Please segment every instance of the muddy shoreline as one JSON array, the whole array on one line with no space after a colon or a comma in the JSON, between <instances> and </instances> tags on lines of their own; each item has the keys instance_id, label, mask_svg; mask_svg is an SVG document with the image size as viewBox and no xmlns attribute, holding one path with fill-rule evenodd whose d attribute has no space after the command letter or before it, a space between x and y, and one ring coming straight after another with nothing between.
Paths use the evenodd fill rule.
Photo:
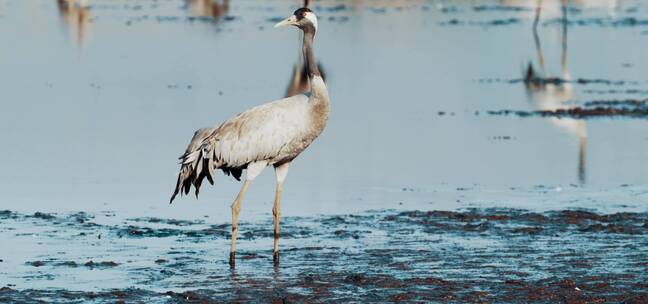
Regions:
<instances>
[{"instance_id":1,"label":"muddy shoreline","mask_svg":"<svg viewBox=\"0 0 648 304\"><path fill-rule=\"evenodd\" d=\"M65 230L80 246L107 242L117 248L114 254L95 256L67 252L47 255L48 258L17 261L3 257L3 274L20 283L6 284L0 291L0 301L109 302L147 301L156 303L246 301L298 302L309 301L424 301L489 303L502 302L537 303L593 303L610 302L645 303L648 299L648 213L622 212L604 214L586 210L560 210L541 213L515 209L467 209L460 211L411 211L377 210L355 215L340 215L309 217L287 217L284 221L280 266L274 268L268 246L272 233L269 223L243 223L241 229L243 249L239 252L236 270L227 267L223 248L229 237L229 227L226 223L215 225L199 221L152 218L131 218L112 225L94 223L95 215L84 213L62 214L0 212L3 238L31 238L11 228L21 224L36 225L48 232L48 242L65 242L66 238L52 232ZM132 281L128 288L111 288L109 284L98 284L89 291L77 291L68 285L84 273L91 273L100 282L103 274L115 273ZM130 249L124 241L129 241L166 240L171 242L169 247ZM41 281L48 282L49 288L37 288ZM5 266L18 263L18 269L8 270ZM132 251L128 257L123 257L123 251Z\"/></svg>"}]
</instances>

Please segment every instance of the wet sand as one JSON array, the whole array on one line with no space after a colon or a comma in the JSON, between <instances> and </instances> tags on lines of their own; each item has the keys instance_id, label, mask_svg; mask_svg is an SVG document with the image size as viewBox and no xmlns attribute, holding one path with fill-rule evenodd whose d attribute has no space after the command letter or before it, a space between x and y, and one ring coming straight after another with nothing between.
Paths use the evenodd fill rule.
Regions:
<instances>
[{"instance_id":1,"label":"wet sand","mask_svg":"<svg viewBox=\"0 0 648 304\"><path fill-rule=\"evenodd\" d=\"M40 213L24 214L8 211L0 211L3 239L9 234L18 242L35 237L18 229L24 225L40 228L39 242L47 244L68 242L66 250L27 261L18 257L0 257L15 268L2 268L4 277L33 286L38 282L70 288L23 288L20 283L7 285L0 289L0 301L42 300L55 302L112 301L186 302L261 301L283 302L378 301L428 301L485 303L508 302L541 303L593 303L610 302L645 303L648 297L648 213L623 212L604 214L583 210L560 210L538 213L525 210L492 208L457 211L410 211L378 210L359 214L310 217L286 217L282 224L282 246L280 266L274 267L270 250L272 238L272 222L243 223L236 269L229 268L223 246L229 238L229 225L159 218L133 218L114 225L97 224L94 219L102 215L79 213L65 215ZM125 278L128 287L112 289L99 276ZM84 278L96 286L109 287L91 291L75 288L74 284L86 284ZM109 247L111 252L92 255L90 247ZM137 252L133 255L133 244L137 244ZM165 242L166 246L148 246Z\"/></svg>"}]
</instances>

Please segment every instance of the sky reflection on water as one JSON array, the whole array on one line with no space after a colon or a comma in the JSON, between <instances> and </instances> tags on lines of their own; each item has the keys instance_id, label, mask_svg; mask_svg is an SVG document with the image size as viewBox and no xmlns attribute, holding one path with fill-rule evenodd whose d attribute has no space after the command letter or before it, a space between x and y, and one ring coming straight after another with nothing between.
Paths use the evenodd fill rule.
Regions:
<instances>
[{"instance_id":1,"label":"sky reflection on water","mask_svg":"<svg viewBox=\"0 0 648 304\"><path fill-rule=\"evenodd\" d=\"M533 28L536 1L469 2L465 1L314 1L313 6L321 21L315 45L317 55L326 69L332 102L330 123L321 138L296 161L289 175L286 194L286 214L321 212L330 213L395 206L402 189L416 189L422 194L408 199L424 205L435 190L472 187L504 193L512 187L529 189L537 185L561 186L582 185L593 193L607 190L623 192L620 184L643 185L648 180L646 120L642 119L590 119L524 118L489 116L485 111L507 109L526 110L559 108L597 99L646 99L644 93L596 95L586 90L646 89L648 82L643 72L648 68L645 52L648 28L642 23L617 23L632 17L639 21L647 19L648 8L640 1L576 1L566 10L569 20L568 35L563 35L561 1L544 1L537 32L543 59L539 59ZM85 6L57 1L1 1L0 34L9 46L0 55L0 82L4 84L0 140L5 148L0 162L6 173L0 179L4 196L2 208L30 210L127 210L136 214L159 212L190 217L198 213L225 213L239 186L228 177L218 177L215 187L204 191L199 202L187 197L174 206L165 206L175 181L176 161L196 128L214 125L249 107L284 96L293 79L300 52L297 31L271 29L274 20L297 8L298 1L86 1ZM555 89L506 83L522 76L529 63L546 77L623 80L623 85L567 83ZM245 209L254 214L269 214L274 175L266 172L253 184Z\"/></svg>"}]
</instances>

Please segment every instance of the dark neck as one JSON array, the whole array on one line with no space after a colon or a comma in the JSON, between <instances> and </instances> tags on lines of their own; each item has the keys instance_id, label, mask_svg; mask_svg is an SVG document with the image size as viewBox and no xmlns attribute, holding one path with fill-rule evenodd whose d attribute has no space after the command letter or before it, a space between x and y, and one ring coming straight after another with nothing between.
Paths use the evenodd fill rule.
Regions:
<instances>
[{"instance_id":1,"label":"dark neck","mask_svg":"<svg viewBox=\"0 0 648 304\"><path fill-rule=\"evenodd\" d=\"M315 29L312 25L308 25L303 29L304 33L303 38L303 47L304 59L306 63L308 70L308 74L311 79L316 76L321 76L315 57L312 46L315 33Z\"/></svg>"}]
</instances>

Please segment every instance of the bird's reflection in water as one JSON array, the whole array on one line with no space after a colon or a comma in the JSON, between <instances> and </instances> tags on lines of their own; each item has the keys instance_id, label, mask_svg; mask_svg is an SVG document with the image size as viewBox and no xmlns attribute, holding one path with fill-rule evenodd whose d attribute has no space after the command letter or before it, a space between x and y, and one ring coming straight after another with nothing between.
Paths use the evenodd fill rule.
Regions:
<instances>
[{"instance_id":1,"label":"bird's reflection in water","mask_svg":"<svg viewBox=\"0 0 648 304\"><path fill-rule=\"evenodd\" d=\"M60 16L69 31L80 47L86 39L88 29L91 18L90 12L84 0L57 0L57 5Z\"/></svg>"},{"instance_id":2,"label":"bird's reflection in water","mask_svg":"<svg viewBox=\"0 0 648 304\"><path fill-rule=\"evenodd\" d=\"M196 17L211 17L215 23L219 22L222 16L224 16L227 14L229 7L229 0L184 0L191 14Z\"/></svg>"},{"instance_id":3,"label":"bird's reflection in water","mask_svg":"<svg viewBox=\"0 0 648 304\"><path fill-rule=\"evenodd\" d=\"M526 17L534 17L537 11L535 9L539 7L542 7L543 20L553 20L556 18L560 18L562 14L562 9L566 4L575 9L571 11L595 10L606 14L611 17L625 10L625 3L629 7L634 3L630 1L614 0L570 0L566 1L558 0L546 0L542 1L534 0L499 0L501 5L511 8L524 8L520 10L517 10L517 14Z\"/></svg>"},{"instance_id":4,"label":"bird's reflection in water","mask_svg":"<svg viewBox=\"0 0 648 304\"><path fill-rule=\"evenodd\" d=\"M308 75L308 69L307 64L305 64L302 56L300 54L298 62L294 66L291 77L289 83L287 87L285 96L288 97L304 93L310 91L310 87ZM327 81L326 74L322 65L319 61L317 65L324 81Z\"/></svg>"},{"instance_id":5,"label":"bird's reflection in water","mask_svg":"<svg viewBox=\"0 0 648 304\"><path fill-rule=\"evenodd\" d=\"M561 7L562 12L561 45L561 77L552 76L546 71L544 56L538 32L538 26L543 6L543 0L538 0L535 12L535 19L533 25L533 34L536 48L538 69L530 62L524 75L525 79L524 84L530 101L541 111L552 111L569 109L575 106L567 102L574 100L575 95L573 86L567 63L567 24L568 0L562 0ZM585 162L587 139L587 130L586 123L583 119L563 118L548 118L551 123L579 139L578 168L578 176L580 184L586 183L586 160Z\"/></svg>"}]
</instances>

